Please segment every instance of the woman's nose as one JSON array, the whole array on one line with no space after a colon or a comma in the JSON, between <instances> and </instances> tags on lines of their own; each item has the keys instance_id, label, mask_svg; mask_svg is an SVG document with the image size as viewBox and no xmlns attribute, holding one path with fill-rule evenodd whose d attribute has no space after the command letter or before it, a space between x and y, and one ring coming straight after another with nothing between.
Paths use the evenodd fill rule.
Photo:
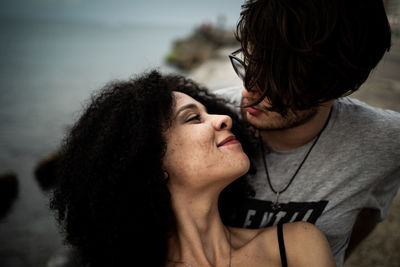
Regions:
<instances>
[{"instance_id":1,"label":"woman's nose","mask_svg":"<svg viewBox=\"0 0 400 267\"><path fill-rule=\"evenodd\" d=\"M230 130L232 127L232 121L231 117L230 117L226 115L216 115L215 114L216 118L214 122L214 125L217 130Z\"/></svg>"}]
</instances>

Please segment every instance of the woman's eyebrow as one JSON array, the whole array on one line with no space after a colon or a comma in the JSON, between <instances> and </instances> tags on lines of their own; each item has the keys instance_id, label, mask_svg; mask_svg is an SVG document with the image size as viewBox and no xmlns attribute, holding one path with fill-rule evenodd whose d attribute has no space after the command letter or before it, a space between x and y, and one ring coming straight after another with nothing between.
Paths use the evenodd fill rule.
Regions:
<instances>
[{"instance_id":1,"label":"woman's eyebrow","mask_svg":"<svg viewBox=\"0 0 400 267\"><path fill-rule=\"evenodd\" d=\"M177 112L176 113L175 117L176 117L183 111L187 109L195 109L200 110L201 108L197 105L195 103L192 103L185 105L179 108ZM207 112L206 108L204 106L203 109Z\"/></svg>"},{"instance_id":2,"label":"woman's eyebrow","mask_svg":"<svg viewBox=\"0 0 400 267\"><path fill-rule=\"evenodd\" d=\"M185 105L179 108L177 112L176 113L176 117L183 111L187 109L198 109L197 105L193 103L191 103L186 105Z\"/></svg>"}]
</instances>

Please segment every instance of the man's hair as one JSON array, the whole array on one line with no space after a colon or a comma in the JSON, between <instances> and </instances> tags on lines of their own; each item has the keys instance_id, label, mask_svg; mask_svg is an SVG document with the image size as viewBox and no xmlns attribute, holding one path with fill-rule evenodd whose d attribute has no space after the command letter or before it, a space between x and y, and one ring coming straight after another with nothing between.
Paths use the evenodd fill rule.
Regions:
<instances>
[{"instance_id":1,"label":"man's hair","mask_svg":"<svg viewBox=\"0 0 400 267\"><path fill-rule=\"evenodd\" d=\"M378 64L385 52L390 49L391 41L390 26L387 19L382 0L248 0L242 7L241 16L236 29L236 36L242 45L246 66L246 73L244 81L246 89L259 89L263 94L262 99L266 96L272 105L271 110L277 111L284 115L289 110L302 110L317 106L322 103L354 92L364 83L372 69Z\"/></svg>"}]
</instances>

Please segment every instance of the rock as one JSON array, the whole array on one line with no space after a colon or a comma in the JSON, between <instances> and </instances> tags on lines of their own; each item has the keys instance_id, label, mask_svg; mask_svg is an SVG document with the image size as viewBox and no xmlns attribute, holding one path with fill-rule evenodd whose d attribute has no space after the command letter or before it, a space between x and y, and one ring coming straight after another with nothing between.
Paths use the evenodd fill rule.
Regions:
<instances>
[{"instance_id":1,"label":"rock","mask_svg":"<svg viewBox=\"0 0 400 267\"><path fill-rule=\"evenodd\" d=\"M53 188L57 182L57 165L59 161L60 157L60 155L57 151L41 159L36 167L34 172L36 180L37 180L42 190L47 191Z\"/></svg>"},{"instance_id":2,"label":"rock","mask_svg":"<svg viewBox=\"0 0 400 267\"><path fill-rule=\"evenodd\" d=\"M243 83L240 78L236 74L229 59L228 55L239 47L237 43L235 46L225 46L217 50L212 57L198 67L195 68L188 73L186 77L190 78L211 90L212 91L223 88L230 87L236 87L241 88Z\"/></svg>"},{"instance_id":3,"label":"rock","mask_svg":"<svg viewBox=\"0 0 400 267\"><path fill-rule=\"evenodd\" d=\"M9 212L13 204L18 196L19 186L19 185L16 173L11 172L7 173L0 174L0 219L4 218Z\"/></svg>"},{"instance_id":4,"label":"rock","mask_svg":"<svg viewBox=\"0 0 400 267\"><path fill-rule=\"evenodd\" d=\"M195 29L193 34L187 38L174 41L173 47L166 59L167 63L186 71L191 70L210 58L217 49L226 46L239 45L232 31L225 30L219 27L215 27L210 24L203 24L203 25Z\"/></svg>"}]
</instances>

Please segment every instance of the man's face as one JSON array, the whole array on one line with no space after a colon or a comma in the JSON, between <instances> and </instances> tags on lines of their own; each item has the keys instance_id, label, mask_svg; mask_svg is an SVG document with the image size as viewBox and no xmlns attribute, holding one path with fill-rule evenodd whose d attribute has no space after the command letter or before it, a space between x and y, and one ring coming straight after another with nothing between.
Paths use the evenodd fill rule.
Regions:
<instances>
[{"instance_id":1,"label":"man's face","mask_svg":"<svg viewBox=\"0 0 400 267\"><path fill-rule=\"evenodd\" d=\"M247 121L260 130L281 130L295 127L303 124L307 122L315 116L318 112L318 108L316 107L307 110L297 111L295 114L293 111L289 110L286 116L284 118L279 112L273 112L268 110L271 106L267 98L264 98L261 102L254 106L242 109L242 113ZM257 90L248 91L243 87L242 94L242 107L255 102L261 97L261 93Z\"/></svg>"}]
</instances>

